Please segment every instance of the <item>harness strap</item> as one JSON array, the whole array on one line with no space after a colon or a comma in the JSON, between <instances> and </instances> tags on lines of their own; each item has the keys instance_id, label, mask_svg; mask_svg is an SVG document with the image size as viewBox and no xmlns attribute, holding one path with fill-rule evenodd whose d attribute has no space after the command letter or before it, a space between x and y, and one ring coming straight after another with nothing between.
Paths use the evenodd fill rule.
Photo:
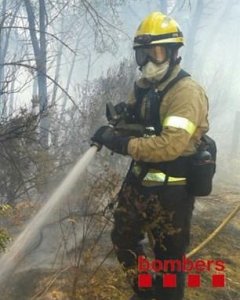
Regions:
<instances>
[{"instance_id":1,"label":"harness strap","mask_svg":"<svg viewBox=\"0 0 240 300\"><path fill-rule=\"evenodd\" d=\"M155 125L156 129L156 133L159 135L162 129L162 127L160 117L160 106L162 102L164 97L167 93L177 82L183 78L190 76L187 72L182 69L181 69L177 76L171 81L167 84L167 85L162 91L158 91L158 99L157 104L155 104L153 105L156 113L156 121Z\"/></svg>"},{"instance_id":2,"label":"harness strap","mask_svg":"<svg viewBox=\"0 0 240 300\"><path fill-rule=\"evenodd\" d=\"M186 184L186 180L185 176L174 176L173 174L179 170L179 164L183 166L182 159L181 157L171 162L165 162L153 164L146 163L140 162L132 165L131 169L134 175L145 185L159 185L174 184L172 185L181 184ZM152 88L140 88L135 84L135 92L136 104L135 108L137 121L141 123L143 121L140 119L141 113L141 109L144 97L148 97L148 102L145 109L149 110L149 114L145 121L145 126L148 126L151 121L154 126L157 135L161 135L160 134L162 130L162 126L160 118L160 106L166 93L180 80L185 77L191 76L187 72L181 69L180 71L174 79L168 83L166 87L161 91L156 91ZM180 173L186 173L181 166Z\"/></svg>"},{"instance_id":3,"label":"harness strap","mask_svg":"<svg viewBox=\"0 0 240 300\"><path fill-rule=\"evenodd\" d=\"M141 123L140 117L141 115L141 110L143 99L148 92L149 92L150 88L142 88L137 86L137 85L135 81L134 88L134 93L136 101L135 108L135 118L138 123Z\"/></svg>"},{"instance_id":4,"label":"harness strap","mask_svg":"<svg viewBox=\"0 0 240 300\"><path fill-rule=\"evenodd\" d=\"M135 96L136 102L135 108L136 120L137 122L142 123L141 116L141 111L143 100L145 96L147 97L149 101L147 101L146 106L146 112L145 126L149 126L150 122L151 124L153 123L155 128L156 134L159 135L162 129L162 127L160 117L160 106L166 93L180 80L185 77L191 76L187 72L182 69L180 71L174 79L168 83L166 87L161 91L157 90L157 92L153 87L145 88L139 88L135 82L134 89Z\"/></svg>"}]
</instances>

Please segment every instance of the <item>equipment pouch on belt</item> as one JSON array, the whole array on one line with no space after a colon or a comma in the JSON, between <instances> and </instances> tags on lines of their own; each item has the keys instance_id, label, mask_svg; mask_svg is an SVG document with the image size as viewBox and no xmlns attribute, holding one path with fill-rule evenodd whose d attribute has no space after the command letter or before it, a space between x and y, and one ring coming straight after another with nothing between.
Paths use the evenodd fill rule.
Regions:
<instances>
[{"instance_id":1,"label":"equipment pouch on belt","mask_svg":"<svg viewBox=\"0 0 240 300\"><path fill-rule=\"evenodd\" d=\"M187 177L187 182L188 188L190 193L196 196L206 196L210 194L212 189L212 182L216 169L216 159L217 149L215 141L207 135L204 135L201 140L201 143L196 154L191 157L188 176Z\"/></svg>"}]
</instances>

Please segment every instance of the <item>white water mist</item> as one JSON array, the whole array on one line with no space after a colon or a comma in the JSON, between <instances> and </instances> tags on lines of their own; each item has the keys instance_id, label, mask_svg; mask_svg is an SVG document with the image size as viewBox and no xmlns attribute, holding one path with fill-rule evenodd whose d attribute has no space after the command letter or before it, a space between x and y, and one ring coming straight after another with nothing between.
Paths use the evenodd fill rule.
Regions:
<instances>
[{"instance_id":1,"label":"white water mist","mask_svg":"<svg viewBox=\"0 0 240 300\"><path fill-rule=\"evenodd\" d=\"M81 157L69 173L45 204L39 211L36 215L28 224L20 235L16 239L8 250L7 253L2 256L0 260L0 285L7 280L8 276L13 272L14 272L18 264L25 255L31 243L53 211L55 209L59 206L71 189L73 188L79 177L83 172L91 161L97 152L97 148L93 146Z\"/></svg>"}]
</instances>

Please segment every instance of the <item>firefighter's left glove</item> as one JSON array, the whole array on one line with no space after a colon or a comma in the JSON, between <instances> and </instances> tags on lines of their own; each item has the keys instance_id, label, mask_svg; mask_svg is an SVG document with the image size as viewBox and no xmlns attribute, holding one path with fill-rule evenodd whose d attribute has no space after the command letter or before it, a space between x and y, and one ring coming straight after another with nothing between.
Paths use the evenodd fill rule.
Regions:
<instances>
[{"instance_id":1,"label":"firefighter's left glove","mask_svg":"<svg viewBox=\"0 0 240 300\"><path fill-rule=\"evenodd\" d=\"M92 145L103 145L105 146L112 151L123 155L127 155L128 154L127 150L128 144L130 137L125 135L122 135L118 132L112 127L108 126L101 126L95 133L91 139L92 143ZM101 147L99 147L100 151Z\"/></svg>"}]
</instances>

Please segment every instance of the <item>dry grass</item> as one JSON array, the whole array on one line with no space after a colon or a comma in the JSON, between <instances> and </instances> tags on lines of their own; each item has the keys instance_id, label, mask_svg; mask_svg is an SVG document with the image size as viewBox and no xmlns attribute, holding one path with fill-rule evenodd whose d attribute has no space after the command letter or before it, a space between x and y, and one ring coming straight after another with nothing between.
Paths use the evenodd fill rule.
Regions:
<instances>
[{"instance_id":1,"label":"dry grass","mask_svg":"<svg viewBox=\"0 0 240 300\"><path fill-rule=\"evenodd\" d=\"M131 296L132 292L119 265L113 254L109 256L99 269L97 266L102 262L103 258L111 249L111 244L109 238L109 232L105 232L104 236L98 245L92 248L90 240L84 254L82 262L79 267L69 267L61 271L53 272L45 271L29 272L29 274L19 274L15 281L12 281L12 293L9 288L4 300L78 300L126 300ZM239 277L240 263L240 258L239 254L240 246L240 237L239 235L240 223L238 215L223 231L192 259L216 260L221 258L225 263L226 287L222 288L215 288L211 287L211 274L208 272L202 272L202 283L200 288L186 288L185 300L240 300L240 281ZM221 191L221 193L215 193L210 197L198 199L192 224L192 242L191 249L197 245L207 237L220 223L225 216L236 206L239 201L239 194ZM78 278L75 296L73 296L73 279ZM19 293L22 293L21 297L19 297Z\"/></svg>"}]
</instances>

